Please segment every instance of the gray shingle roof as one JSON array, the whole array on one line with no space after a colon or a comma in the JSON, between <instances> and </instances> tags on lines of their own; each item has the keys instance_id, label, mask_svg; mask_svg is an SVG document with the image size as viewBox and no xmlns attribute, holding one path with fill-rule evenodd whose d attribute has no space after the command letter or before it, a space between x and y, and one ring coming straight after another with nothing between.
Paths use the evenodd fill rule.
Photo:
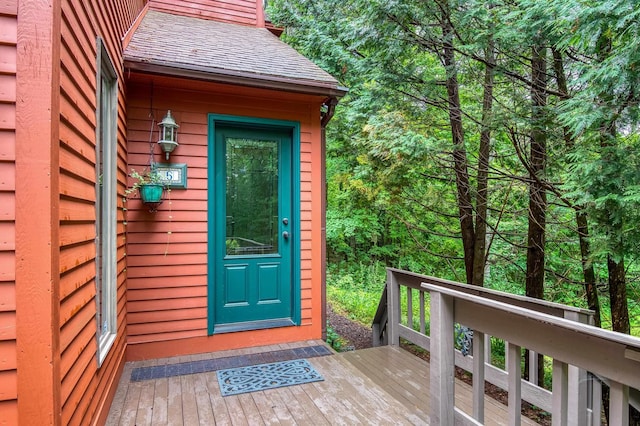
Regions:
<instances>
[{"instance_id":1,"label":"gray shingle roof","mask_svg":"<svg viewBox=\"0 0 640 426\"><path fill-rule=\"evenodd\" d=\"M170 14L149 10L136 30L124 52L125 67L134 69L201 78L213 81L232 82L262 87L276 85L284 90L314 93L322 93L341 96L345 91L337 80L265 29Z\"/></svg>"}]
</instances>

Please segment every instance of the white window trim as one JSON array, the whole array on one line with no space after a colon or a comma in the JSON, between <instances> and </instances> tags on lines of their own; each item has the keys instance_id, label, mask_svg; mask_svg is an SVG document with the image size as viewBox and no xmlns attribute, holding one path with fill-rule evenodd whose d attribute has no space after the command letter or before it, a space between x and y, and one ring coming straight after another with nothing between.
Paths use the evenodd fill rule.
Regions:
<instances>
[{"instance_id":1,"label":"white window trim","mask_svg":"<svg viewBox=\"0 0 640 426\"><path fill-rule=\"evenodd\" d=\"M97 355L98 366L101 366L116 339L117 331L117 175L117 102L118 84L116 72L102 39L98 36L97 43L96 90L96 195L100 190L100 182L103 186L103 198L96 196L96 247L99 247L98 239L103 236L101 253L96 252L96 297ZM101 82L105 75L114 83L108 95L109 99L103 99L101 87ZM109 126L105 127L102 119L105 102L108 107ZM100 161L103 166L103 173L100 177ZM102 236L99 230L102 221ZM98 300L101 294L102 301ZM101 264L102 268L97 267Z\"/></svg>"}]
</instances>

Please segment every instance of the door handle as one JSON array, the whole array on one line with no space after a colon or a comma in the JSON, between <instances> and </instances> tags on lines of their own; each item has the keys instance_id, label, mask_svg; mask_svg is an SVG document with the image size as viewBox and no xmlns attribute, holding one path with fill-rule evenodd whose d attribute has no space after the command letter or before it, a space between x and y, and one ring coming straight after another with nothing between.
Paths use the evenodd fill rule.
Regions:
<instances>
[{"instance_id":1,"label":"door handle","mask_svg":"<svg viewBox=\"0 0 640 426\"><path fill-rule=\"evenodd\" d=\"M286 240L290 239L289 238L289 233L288 231L284 231L282 234L283 238Z\"/></svg>"}]
</instances>

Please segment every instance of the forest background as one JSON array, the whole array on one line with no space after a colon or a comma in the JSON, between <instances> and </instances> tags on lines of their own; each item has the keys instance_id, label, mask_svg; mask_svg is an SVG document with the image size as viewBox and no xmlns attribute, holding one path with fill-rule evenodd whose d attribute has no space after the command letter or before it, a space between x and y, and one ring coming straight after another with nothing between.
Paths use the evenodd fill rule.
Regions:
<instances>
[{"instance_id":1,"label":"forest background","mask_svg":"<svg viewBox=\"0 0 640 426\"><path fill-rule=\"evenodd\" d=\"M523 0L519 1L429 0L273 0L267 9L270 20L286 29L284 39L341 81L351 91L341 100L327 133L327 212L328 296L333 305L369 325L385 282L385 265L595 310L598 326L640 336L640 208L640 107L640 6L636 0Z\"/></svg>"}]
</instances>

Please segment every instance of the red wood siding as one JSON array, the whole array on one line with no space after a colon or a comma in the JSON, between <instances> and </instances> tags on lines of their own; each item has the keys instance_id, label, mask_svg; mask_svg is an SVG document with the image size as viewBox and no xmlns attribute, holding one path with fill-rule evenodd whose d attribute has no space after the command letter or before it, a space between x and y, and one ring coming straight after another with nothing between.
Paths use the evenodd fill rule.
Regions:
<instances>
[{"instance_id":1,"label":"red wood siding","mask_svg":"<svg viewBox=\"0 0 640 426\"><path fill-rule=\"evenodd\" d=\"M211 84L157 78L152 88L142 77L134 76L128 84L128 138L129 166L139 170L149 163L150 111L159 122L169 108L180 126L178 140L180 145L171 155L171 162L188 164L188 190L173 189L155 214L149 213L134 195L127 203L127 265L128 359L221 349L227 347L320 337L321 252L320 139L319 111L322 98L219 86ZM213 113L299 121L301 125L301 192L302 239L301 260L302 326L280 329L207 336L207 225L207 175L208 113ZM154 146L156 161L162 161L159 148ZM154 128L153 142L157 141L157 126ZM153 90L153 111L149 109ZM188 342L174 340L193 338Z\"/></svg>"},{"instance_id":2,"label":"red wood siding","mask_svg":"<svg viewBox=\"0 0 640 426\"><path fill-rule=\"evenodd\" d=\"M121 182L119 193L124 192L126 172L126 134L125 87L122 69L121 40L145 4L144 0L112 0L93 2L78 0L63 0L61 7L59 167L59 247L60 251L59 324L53 324L59 327L61 424L85 424L105 418L122 367L126 338L124 219L121 200L117 211L118 227L118 318L117 339L101 367L97 366L95 279L95 162L96 90L96 37L102 37L118 74L119 95L118 108L119 178Z\"/></svg>"},{"instance_id":3,"label":"red wood siding","mask_svg":"<svg viewBox=\"0 0 640 426\"><path fill-rule=\"evenodd\" d=\"M7 425L17 424L17 382L16 319L15 266L15 144L16 76L17 0L0 2L0 424Z\"/></svg>"},{"instance_id":4,"label":"red wood siding","mask_svg":"<svg viewBox=\"0 0 640 426\"><path fill-rule=\"evenodd\" d=\"M257 3L262 7L262 1L250 0L152 0L148 3L150 8L160 11L226 22L254 26L264 26L264 18L261 14L262 23L258 22Z\"/></svg>"}]
</instances>

